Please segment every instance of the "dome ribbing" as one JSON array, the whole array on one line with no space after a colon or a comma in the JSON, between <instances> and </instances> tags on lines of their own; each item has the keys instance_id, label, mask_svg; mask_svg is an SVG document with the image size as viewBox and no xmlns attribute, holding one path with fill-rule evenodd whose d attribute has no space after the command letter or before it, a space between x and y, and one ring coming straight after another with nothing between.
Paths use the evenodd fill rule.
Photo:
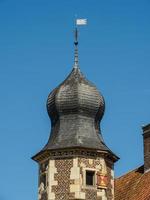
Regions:
<instances>
[{"instance_id":1,"label":"dome ribbing","mask_svg":"<svg viewBox=\"0 0 150 200\"><path fill-rule=\"evenodd\" d=\"M55 116L54 115L60 116L68 114L72 114L74 113L88 116L92 117L96 117L96 114L99 121L102 117L104 112L105 105L103 97L93 84L86 79L82 73L81 73L79 68L74 68L70 74L64 82L58 87L52 91L48 97L47 103L47 107L48 113L52 121L54 121Z\"/></svg>"},{"instance_id":2,"label":"dome ribbing","mask_svg":"<svg viewBox=\"0 0 150 200\"><path fill-rule=\"evenodd\" d=\"M87 80L81 72L78 67L72 70L72 71L62 84L60 84L57 88L52 91L48 97L47 104L47 110L50 117L52 123L51 134L48 142L44 149L53 149L68 148L79 147L92 148L102 150L109 150L106 146L103 141L100 129L100 122L103 116L105 108L105 103L103 97L97 89L94 84Z\"/></svg>"}]
</instances>

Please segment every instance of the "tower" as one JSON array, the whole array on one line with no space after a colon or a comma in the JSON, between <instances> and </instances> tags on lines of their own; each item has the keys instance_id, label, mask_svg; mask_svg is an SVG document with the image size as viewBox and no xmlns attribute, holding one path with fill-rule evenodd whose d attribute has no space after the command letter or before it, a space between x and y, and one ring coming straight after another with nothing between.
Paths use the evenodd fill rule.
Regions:
<instances>
[{"instance_id":1,"label":"tower","mask_svg":"<svg viewBox=\"0 0 150 200\"><path fill-rule=\"evenodd\" d=\"M74 66L68 77L57 87L49 94L47 102L47 108L48 114L51 120L51 133L48 141L44 148L32 158L39 164L39 194L38 196L39 200L114 200L114 163L119 159L105 144L101 134L100 123L104 113L105 107L104 99L100 92L97 89L94 84L87 80L80 70L78 62L78 51L77 28L75 34L75 55Z\"/></svg>"}]
</instances>

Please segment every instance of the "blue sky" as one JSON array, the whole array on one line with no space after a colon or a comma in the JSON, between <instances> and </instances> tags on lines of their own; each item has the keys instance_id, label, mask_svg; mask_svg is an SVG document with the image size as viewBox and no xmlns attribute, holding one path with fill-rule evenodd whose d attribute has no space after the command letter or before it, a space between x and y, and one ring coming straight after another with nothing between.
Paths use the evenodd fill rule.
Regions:
<instances>
[{"instance_id":1,"label":"blue sky","mask_svg":"<svg viewBox=\"0 0 150 200\"><path fill-rule=\"evenodd\" d=\"M37 199L37 192L38 170L37 164L29 158L40 150L48 140L50 129L50 122L46 110L46 102L49 92L61 82L68 74L71 71L73 63L73 24L75 13L79 17L88 18L88 26L80 28L79 48L80 66L82 71L97 87L102 93L105 98L106 104L106 111L102 123L102 128L103 136L107 145L122 159L115 166L116 177L142 164L143 162L143 143L141 126L150 122L150 55L150 1L146 0L83 0L66 0L62 1L58 0L0 0L0 89L1 93L0 106L0 132L1 136L0 147L1 168L0 173L0 199L3 200L30 200Z\"/></svg>"}]
</instances>

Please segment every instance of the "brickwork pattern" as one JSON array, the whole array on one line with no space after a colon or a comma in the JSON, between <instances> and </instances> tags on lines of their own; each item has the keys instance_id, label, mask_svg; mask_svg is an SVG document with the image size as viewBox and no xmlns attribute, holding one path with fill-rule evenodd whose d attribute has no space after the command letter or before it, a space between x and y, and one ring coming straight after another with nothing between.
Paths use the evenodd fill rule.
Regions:
<instances>
[{"instance_id":1,"label":"brickwork pattern","mask_svg":"<svg viewBox=\"0 0 150 200\"><path fill-rule=\"evenodd\" d=\"M58 181L58 185L56 186L52 186L52 192L56 193L55 194L55 200L68 200L72 198L74 198L74 193L70 193L70 185L72 182L72 180L70 180L71 169L73 166L73 159L63 159L65 160L57 159L59 160L55 160L55 166L57 169L57 174L55 174L55 180Z\"/></svg>"},{"instance_id":2,"label":"brickwork pattern","mask_svg":"<svg viewBox=\"0 0 150 200\"><path fill-rule=\"evenodd\" d=\"M79 157L78 159L78 163L77 165L80 169L79 174L80 172L81 181L79 184L81 188L81 192L85 194L85 200L102 200L106 194L107 198L107 200L113 200L112 189L112 180L113 178L111 172L113 166L108 162L104 161L103 158L99 158L99 157L95 158L91 158L84 156L86 157ZM75 184L75 180L70 180L72 168L74 167L73 157L69 157L71 158L67 158L55 159L55 166L57 170L57 171L54 175L54 179L57 183L56 185L52 185L51 192L55 194L55 200L70 200L70 199L74 200L75 198L75 191L71 192L70 187L70 186ZM108 188L106 189L106 193L102 193L103 198L102 199L100 195L97 194L102 191L96 187L90 188L85 187L84 183L85 177L85 171L86 167L88 169L94 170L93 169L101 171L102 173L107 172L108 180ZM45 161L40 167L40 183L42 180L42 174L46 172L48 164ZM47 191L46 187L44 192L43 191L41 200L48 200ZM47 181L46 185L49 186L49 184Z\"/></svg>"},{"instance_id":3,"label":"brickwork pattern","mask_svg":"<svg viewBox=\"0 0 150 200\"><path fill-rule=\"evenodd\" d=\"M97 200L97 191L92 189L85 189L86 196L86 200Z\"/></svg>"}]
</instances>

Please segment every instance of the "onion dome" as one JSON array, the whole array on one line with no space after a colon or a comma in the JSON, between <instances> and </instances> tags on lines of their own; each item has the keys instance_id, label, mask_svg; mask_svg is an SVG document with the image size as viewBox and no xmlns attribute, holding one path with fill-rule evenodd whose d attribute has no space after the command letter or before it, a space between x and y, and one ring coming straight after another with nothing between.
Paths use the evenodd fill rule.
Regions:
<instances>
[{"instance_id":1,"label":"onion dome","mask_svg":"<svg viewBox=\"0 0 150 200\"><path fill-rule=\"evenodd\" d=\"M74 66L71 72L65 80L49 94L47 101L47 108L48 114L51 120L51 131L50 136L48 142L42 150L37 155L51 150L72 149L76 148L80 149L89 149L104 152L114 156L116 160L117 158L105 144L103 140L100 128L100 122L103 116L105 108L105 102L103 97L101 93L97 89L94 84L87 80L80 70L78 62L78 50L77 29L75 35L75 51ZM36 160L36 156L32 159Z\"/></svg>"},{"instance_id":2,"label":"onion dome","mask_svg":"<svg viewBox=\"0 0 150 200\"><path fill-rule=\"evenodd\" d=\"M95 124L99 123L102 118L104 113L105 105L104 99L103 97L97 89L94 84L93 84L85 78L83 74L81 73L79 68L73 68L72 72L71 72L67 78L62 84L52 91L48 97L47 104L47 109L50 119L51 117L52 125L53 123L54 125L58 118L59 118L65 115L73 115L75 114L93 118L94 120L95 118Z\"/></svg>"},{"instance_id":3,"label":"onion dome","mask_svg":"<svg viewBox=\"0 0 150 200\"><path fill-rule=\"evenodd\" d=\"M52 128L50 138L47 144L44 149L54 149L78 147L83 147L105 150L108 148L104 144L101 134L100 129L100 122L103 116L105 108L105 104L104 99L100 92L97 89L94 84L87 80L81 72L79 67L74 67L72 71L63 83L58 86L57 88L52 91L48 97L47 104L47 110L52 123Z\"/></svg>"}]
</instances>

